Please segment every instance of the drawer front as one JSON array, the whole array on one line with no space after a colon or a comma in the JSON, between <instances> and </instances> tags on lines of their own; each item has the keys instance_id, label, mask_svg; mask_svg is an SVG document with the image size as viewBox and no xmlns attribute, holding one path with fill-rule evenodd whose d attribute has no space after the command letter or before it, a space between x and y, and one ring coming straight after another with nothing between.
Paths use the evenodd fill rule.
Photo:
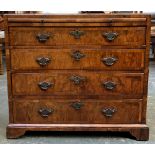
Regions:
<instances>
[{"instance_id":1,"label":"drawer front","mask_svg":"<svg viewBox=\"0 0 155 155\"><path fill-rule=\"evenodd\" d=\"M32 73L17 73L12 75L12 81L13 95L51 95L49 96L56 95L91 95L101 96L112 97L125 97L129 96L133 98L135 95L142 97L143 93L143 77L144 79L143 73L135 74L137 73L123 73L109 72L105 72L77 71L50 71L52 72Z\"/></svg>"},{"instance_id":2,"label":"drawer front","mask_svg":"<svg viewBox=\"0 0 155 155\"><path fill-rule=\"evenodd\" d=\"M71 27L66 28L66 27L60 28L62 27L39 27L34 27L36 28L30 27L11 27L9 33L10 31L10 41L11 45L17 46L21 46L25 45L29 46L33 46L60 45L68 45L66 44L73 45L110 45L108 46L115 45L121 45L130 46L145 45L145 27L101 27L84 28L82 27L77 28Z\"/></svg>"},{"instance_id":3,"label":"drawer front","mask_svg":"<svg viewBox=\"0 0 155 155\"><path fill-rule=\"evenodd\" d=\"M115 123L128 124L132 123L132 124L141 122L141 114L142 100L123 101L123 100L110 101L88 100L81 100L83 101L77 100L18 100L13 103L14 123L36 124L50 124L54 123L59 124L67 123L72 124L87 123L85 124L101 123L110 124Z\"/></svg>"},{"instance_id":4,"label":"drawer front","mask_svg":"<svg viewBox=\"0 0 155 155\"><path fill-rule=\"evenodd\" d=\"M12 69L16 70L43 69L43 70L48 69L94 69L113 70L142 70L144 67L144 56L145 50L135 49L105 49L103 50L91 49L41 49L15 49L11 51L11 61Z\"/></svg>"}]
</instances>

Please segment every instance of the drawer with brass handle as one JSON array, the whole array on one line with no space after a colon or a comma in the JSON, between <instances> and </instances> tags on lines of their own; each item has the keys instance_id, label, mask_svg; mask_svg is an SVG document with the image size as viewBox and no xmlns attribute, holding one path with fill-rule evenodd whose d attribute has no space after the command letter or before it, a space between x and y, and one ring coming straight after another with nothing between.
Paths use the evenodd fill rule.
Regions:
<instances>
[{"instance_id":1,"label":"drawer with brass handle","mask_svg":"<svg viewBox=\"0 0 155 155\"><path fill-rule=\"evenodd\" d=\"M48 33L38 33L36 36L37 40L41 43L44 43L51 38L49 37L52 37L52 35Z\"/></svg>"},{"instance_id":2,"label":"drawer with brass handle","mask_svg":"<svg viewBox=\"0 0 155 155\"><path fill-rule=\"evenodd\" d=\"M71 80L75 85L79 85L85 82L86 82L87 78L85 77L80 76L76 75L72 75L70 78L70 82Z\"/></svg>"},{"instance_id":3,"label":"drawer with brass handle","mask_svg":"<svg viewBox=\"0 0 155 155\"><path fill-rule=\"evenodd\" d=\"M49 89L51 86L52 88L54 84L53 83L42 81L44 82L39 82L38 85L41 90L45 90L45 91Z\"/></svg>"},{"instance_id":4,"label":"drawer with brass handle","mask_svg":"<svg viewBox=\"0 0 155 155\"><path fill-rule=\"evenodd\" d=\"M52 114L53 114L54 110L50 108L40 108L38 111L41 116L43 117L47 117Z\"/></svg>"},{"instance_id":5,"label":"drawer with brass handle","mask_svg":"<svg viewBox=\"0 0 155 155\"><path fill-rule=\"evenodd\" d=\"M12 74L12 80L13 94L16 95L47 95L54 96L52 95L70 96L72 95L75 99L76 95L86 96L98 96L106 98L113 96L114 99L114 97L121 98L127 98L133 96L138 98L142 97L143 93L143 81L144 77L143 73L120 73L112 72L107 74L107 72L102 72L80 71L67 71L63 70L65 71L51 71L47 73L46 72L38 73L30 73L32 74L26 73L18 73Z\"/></svg>"},{"instance_id":6,"label":"drawer with brass handle","mask_svg":"<svg viewBox=\"0 0 155 155\"><path fill-rule=\"evenodd\" d=\"M39 100L15 100L13 105L14 119L14 123L40 124L44 123L51 124L55 123L57 124L70 123L68 124L76 123L74 124L83 123L91 124L100 123L109 123L107 124L116 123L122 123L122 124L126 123L130 124L131 123L135 124L141 122L141 116L140 118L139 113L141 110L142 100L117 100L113 101L99 100L63 100L55 100L41 99ZM22 116L21 118L21 114L22 112Z\"/></svg>"},{"instance_id":7,"label":"drawer with brass handle","mask_svg":"<svg viewBox=\"0 0 155 155\"><path fill-rule=\"evenodd\" d=\"M46 66L50 63L51 63L51 58L47 57L38 57L37 56L36 61L41 67L45 67Z\"/></svg>"},{"instance_id":8,"label":"drawer with brass handle","mask_svg":"<svg viewBox=\"0 0 155 155\"><path fill-rule=\"evenodd\" d=\"M110 70L142 70L144 67L144 53L145 53L143 49L80 49L76 48L78 49L15 49L11 50L11 65L13 70L32 70L39 69L43 70L48 69L89 69Z\"/></svg>"},{"instance_id":9,"label":"drawer with brass handle","mask_svg":"<svg viewBox=\"0 0 155 155\"><path fill-rule=\"evenodd\" d=\"M116 39L119 34L115 32L105 32L103 33L103 37L105 37L108 41L112 41Z\"/></svg>"},{"instance_id":10,"label":"drawer with brass handle","mask_svg":"<svg viewBox=\"0 0 155 155\"><path fill-rule=\"evenodd\" d=\"M74 27L76 28L68 27L43 27L45 28L39 27L12 27L11 26L9 35L11 39L11 45L16 46L35 46L66 45L82 45L86 46L91 45L116 45L133 47L134 46L139 46L139 47L146 44L144 36L145 36L145 27L88 27L90 28L82 27Z\"/></svg>"}]
</instances>

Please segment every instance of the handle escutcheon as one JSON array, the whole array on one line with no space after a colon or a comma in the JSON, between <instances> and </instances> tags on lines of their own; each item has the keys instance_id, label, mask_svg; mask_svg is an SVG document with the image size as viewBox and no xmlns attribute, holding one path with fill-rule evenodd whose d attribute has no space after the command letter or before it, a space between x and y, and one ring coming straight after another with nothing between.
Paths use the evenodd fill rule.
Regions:
<instances>
[{"instance_id":1,"label":"handle escutcheon","mask_svg":"<svg viewBox=\"0 0 155 155\"><path fill-rule=\"evenodd\" d=\"M107 82L102 83L102 85L105 89L109 90L112 90L116 88L117 84L115 82L111 81L107 81Z\"/></svg>"},{"instance_id":2,"label":"handle escutcheon","mask_svg":"<svg viewBox=\"0 0 155 155\"><path fill-rule=\"evenodd\" d=\"M85 32L84 31L76 30L69 32L70 36L71 35L76 39L81 39L79 38L85 34Z\"/></svg>"},{"instance_id":3,"label":"handle escutcheon","mask_svg":"<svg viewBox=\"0 0 155 155\"><path fill-rule=\"evenodd\" d=\"M79 61L80 59L85 57L85 54L84 54L77 50L78 51L76 51L71 54L71 56L74 60Z\"/></svg>"},{"instance_id":4,"label":"handle escutcheon","mask_svg":"<svg viewBox=\"0 0 155 155\"><path fill-rule=\"evenodd\" d=\"M118 61L118 58L114 57L104 57L106 58L102 58L101 60L104 64L108 66L112 66L114 64Z\"/></svg>"},{"instance_id":5,"label":"handle escutcheon","mask_svg":"<svg viewBox=\"0 0 155 155\"><path fill-rule=\"evenodd\" d=\"M84 104L82 102L78 101L74 102L70 105L76 110L80 110L81 108Z\"/></svg>"},{"instance_id":6,"label":"handle escutcheon","mask_svg":"<svg viewBox=\"0 0 155 155\"><path fill-rule=\"evenodd\" d=\"M36 60L36 61L41 67L45 67L46 66L51 62L51 58L45 57L38 57Z\"/></svg>"},{"instance_id":7,"label":"handle escutcheon","mask_svg":"<svg viewBox=\"0 0 155 155\"><path fill-rule=\"evenodd\" d=\"M86 77L76 76L78 75L74 75L70 77L70 80L76 85L78 85L86 81Z\"/></svg>"},{"instance_id":8,"label":"handle escutcheon","mask_svg":"<svg viewBox=\"0 0 155 155\"><path fill-rule=\"evenodd\" d=\"M38 85L40 89L45 91L49 89L49 88L54 86L54 83L46 82L39 82Z\"/></svg>"},{"instance_id":9,"label":"handle escutcheon","mask_svg":"<svg viewBox=\"0 0 155 155\"><path fill-rule=\"evenodd\" d=\"M106 32L102 34L104 38L105 38L109 41L112 41L116 39L118 35L118 33L114 32Z\"/></svg>"},{"instance_id":10,"label":"handle escutcheon","mask_svg":"<svg viewBox=\"0 0 155 155\"><path fill-rule=\"evenodd\" d=\"M108 118L113 116L114 113L118 111L114 108L105 108L101 110L103 111L101 112L105 115L104 116L108 117Z\"/></svg>"},{"instance_id":11,"label":"handle escutcheon","mask_svg":"<svg viewBox=\"0 0 155 155\"><path fill-rule=\"evenodd\" d=\"M41 116L43 117L47 117L54 112L54 110L50 108L51 109L45 108L40 108L42 109L38 109L40 110L38 111Z\"/></svg>"},{"instance_id":12,"label":"handle escutcheon","mask_svg":"<svg viewBox=\"0 0 155 155\"><path fill-rule=\"evenodd\" d=\"M40 33L36 35L36 39L37 38L39 42L44 43L51 37L51 34L45 33Z\"/></svg>"}]
</instances>

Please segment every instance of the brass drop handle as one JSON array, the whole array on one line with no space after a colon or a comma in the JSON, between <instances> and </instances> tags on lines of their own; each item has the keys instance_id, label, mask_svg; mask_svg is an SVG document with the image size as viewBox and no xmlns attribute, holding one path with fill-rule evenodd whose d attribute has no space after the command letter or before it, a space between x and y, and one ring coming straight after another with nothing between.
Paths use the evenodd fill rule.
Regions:
<instances>
[{"instance_id":1,"label":"brass drop handle","mask_svg":"<svg viewBox=\"0 0 155 155\"><path fill-rule=\"evenodd\" d=\"M54 85L54 83L46 82L39 82L38 85L40 89L45 91L49 89L48 88L55 86Z\"/></svg>"},{"instance_id":2,"label":"brass drop handle","mask_svg":"<svg viewBox=\"0 0 155 155\"><path fill-rule=\"evenodd\" d=\"M114 64L118 61L118 58L114 57L104 57L106 58L101 58L101 60L104 64L108 66L112 66Z\"/></svg>"},{"instance_id":3,"label":"brass drop handle","mask_svg":"<svg viewBox=\"0 0 155 155\"><path fill-rule=\"evenodd\" d=\"M107 81L107 82L102 83L102 85L105 89L109 90L112 90L116 88L117 84L115 82L111 81Z\"/></svg>"},{"instance_id":4,"label":"brass drop handle","mask_svg":"<svg viewBox=\"0 0 155 155\"><path fill-rule=\"evenodd\" d=\"M69 34L71 35L76 39L81 39L79 38L85 34L85 32L84 31L76 30L72 30L74 31L70 31Z\"/></svg>"},{"instance_id":5,"label":"brass drop handle","mask_svg":"<svg viewBox=\"0 0 155 155\"><path fill-rule=\"evenodd\" d=\"M103 107L102 112L104 115L105 116L109 118L110 117L112 117L115 112L116 112L118 111L114 108L104 108Z\"/></svg>"},{"instance_id":6,"label":"brass drop handle","mask_svg":"<svg viewBox=\"0 0 155 155\"><path fill-rule=\"evenodd\" d=\"M78 85L86 81L86 77L76 76L78 75L74 75L69 78L75 85Z\"/></svg>"},{"instance_id":7,"label":"brass drop handle","mask_svg":"<svg viewBox=\"0 0 155 155\"><path fill-rule=\"evenodd\" d=\"M82 102L78 101L74 102L70 105L76 110L80 110L81 108L84 104Z\"/></svg>"},{"instance_id":8,"label":"brass drop handle","mask_svg":"<svg viewBox=\"0 0 155 155\"><path fill-rule=\"evenodd\" d=\"M71 56L74 60L78 61L82 58L85 57L85 54L84 54L77 50L78 51L74 51L71 55Z\"/></svg>"},{"instance_id":9,"label":"brass drop handle","mask_svg":"<svg viewBox=\"0 0 155 155\"><path fill-rule=\"evenodd\" d=\"M38 57L37 59L36 57L36 62L42 67L44 67L48 65L51 61L51 58L45 57Z\"/></svg>"},{"instance_id":10,"label":"brass drop handle","mask_svg":"<svg viewBox=\"0 0 155 155\"><path fill-rule=\"evenodd\" d=\"M40 33L36 35L36 39L37 38L39 42L44 43L51 37L51 34L47 33Z\"/></svg>"},{"instance_id":11,"label":"brass drop handle","mask_svg":"<svg viewBox=\"0 0 155 155\"><path fill-rule=\"evenodd\" d=\"M103 35L102 36L109 41L112 41L116 39L118 35L118 33L114 32L105 32L101 34Z\"/></svg>"},{"instance_id":12,"label":"brass drop handle","mask_svg":"<svg viewBox=\"0 0 155 155\"><path fill-rule=\"evenodd\" d=\"M42 109L38 109L40 110L38 111L41 116L43 117L47 117L55 111L51 108L50 109L48 108L40 108Z\"/></svg>"}]
</instances>

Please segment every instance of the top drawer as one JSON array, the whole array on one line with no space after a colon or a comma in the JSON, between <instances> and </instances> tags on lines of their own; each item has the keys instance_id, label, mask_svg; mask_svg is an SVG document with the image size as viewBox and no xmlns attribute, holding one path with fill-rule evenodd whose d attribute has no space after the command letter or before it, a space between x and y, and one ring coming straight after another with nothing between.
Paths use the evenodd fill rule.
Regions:
<instances>
[{"instance_id":1,"label":"top drawer","mask_svg":"<svg viewBox=\"0 0 155 155\"><path fill-rule=\"evenodd\" d=\"M53 45L51 46L62 45L80 45L84 46L91 45L104 45L115 46L113 45L122 46L134 46L145 45L145 27L90 27L92 28L84 27L33 27L10 27L9 31L10 37L10 44L14 46L48 46Z\"/></svg>"}]
</instances>

